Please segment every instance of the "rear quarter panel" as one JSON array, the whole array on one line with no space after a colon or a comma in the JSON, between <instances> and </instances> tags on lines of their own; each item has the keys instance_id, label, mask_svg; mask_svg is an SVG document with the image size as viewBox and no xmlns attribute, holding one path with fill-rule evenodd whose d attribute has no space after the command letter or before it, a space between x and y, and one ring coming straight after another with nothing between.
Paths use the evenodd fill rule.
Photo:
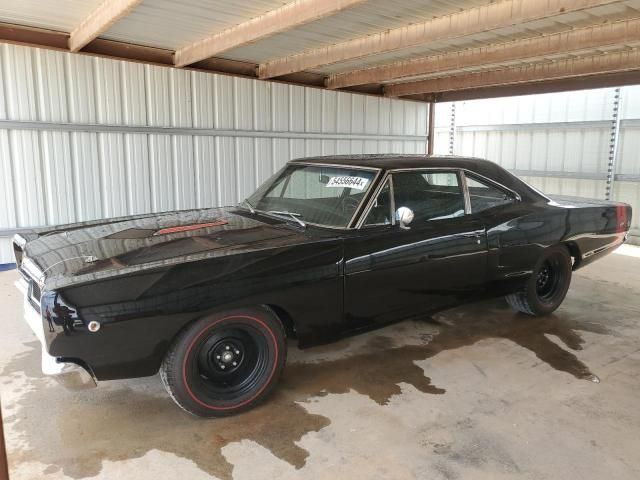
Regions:
<instances>
[{"instance_id":1,"label":"rear quarter panel","mask_svg":"<svg viewBox=\"0 0 640 480\"><path fill-rule=\"evenodd\" d=\"M549 201L542 201L531 203L519 202L481 214L487 228L489 255L489 280L495 288L508 292L518 288L526 281L545 249L553 245L566 244L576 259L574 268L578 268L611 251L623 242L630 224L631 211L629 206L612 202L589 201L571 202L565 198ZM628 209L625 223L622 227L619 223L620 208Z\"/></svg>"}]
</instances>

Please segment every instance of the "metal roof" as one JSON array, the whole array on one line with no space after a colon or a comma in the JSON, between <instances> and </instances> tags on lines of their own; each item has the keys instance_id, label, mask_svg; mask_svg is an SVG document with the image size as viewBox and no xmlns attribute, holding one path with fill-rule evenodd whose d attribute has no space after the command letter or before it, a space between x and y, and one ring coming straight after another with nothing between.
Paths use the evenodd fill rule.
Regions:
<instances>
[{"instance_id":1,"label":"metal roof","mask_svg":"<svg viewBox=\"0 0 640 480\"><path fill-rule=\"evenodd\" d=\"M128 15L119 21L102 36L105 38L161 48L176 49L216 32L236 25L281 6L287 2L282 0L254 0L248 1L236 0L145 0Z\"/></svg>"},{"instance_id":2,"label":"metal roof","mask_svg":"<svg viewBox=\"0 0 640 480\"><path fill-rule=\"evenodd\" d=\"M471 6L488 4L491 0L435 0L427 2L420 0L391 1L387 0L371 0L362 4L321 20L279 34L258 42L228 51L223 56L258 63L277 57L291 55L309 49L334 44L362 36L452 13ZM322 71L332 71L328 68Z\"/></svg>"},{"instance_id":3,"label":"metal roof","mask_svg":"<svg viewBox=\"0 0 640 480\"><path fill-rule=\"evenodd\" d=\"M442 0L242 0L123 0L116 2L97 0L22 0L0 4L0 40L65 49L70 34L72 39L81 33L88 38L77 47L87 53L210 70L261 78L281 77L283 81L322 86L335 75L444 54L457 54L472 48L501 45L592 26L600 27L617 21L640 18L640 0ZM640 73L640 66L617 64L607 67L614 56L607 53L637 49L640 45L640 28L633 27L614 41L610 39L583 49L560 47L556 53L545 50L499 60L460 66L446 70L394 77L337 87L383 95L385 84L399 84L424 79L466 75L488 70L504 70L562 60L589 57L593 59L594 71L574 74L575 67L570 64L553 78L532 78L529 82L549 82L587 76L602 78L603 85L632 82L631 73ZM419 100L443 100L447 90L446 85L437 91L425 91L405 97ZM486 85L474 83L474 76L467 82L457 83L459 89L482 90ZM430 28L438 20L451 22L448 28ZM185 54L187 59L183 65L177 59ZM414 40L412 35L421 35L425 40ZM33 32L30 26L47 30ZM515 83L527 84L527 77ZM572 88L566 80L563 88Z\"/></svg>"},{"instance_id":4,"label":"metal roof","mask_svg":"<svg viewBox=\"0 0 640 480\"><path fill-rule=\"evenodd\" d=\"M18 1L6 1L0 2L0 22L65 31L69 32L78 25L105 0L20 0Z\"/></svg>"}]
</instances>

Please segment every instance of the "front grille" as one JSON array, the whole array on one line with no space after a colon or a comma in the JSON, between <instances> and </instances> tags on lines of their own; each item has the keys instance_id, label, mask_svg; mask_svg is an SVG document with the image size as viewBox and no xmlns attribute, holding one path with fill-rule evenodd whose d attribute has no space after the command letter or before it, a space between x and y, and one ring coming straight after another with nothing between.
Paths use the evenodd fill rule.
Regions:
<instances>
[{"instance_id":1,"label":"front grille","mask_svg":"<svg viewBox=\"0 0 640 480\"><path fill-rule=\"evenodd\" d=\"M31 283L31 297L35 300L39 302L40 302L41 296L41 291L40 287L36 282L32 280Z\"/></svg>"},{"instance_id":2,"label":"front grille","mask_svg":"<svg viewBox=\"0 0 640 480\"><path fill-rule=\"evenodd\" d=\"M33 280L29 280L28 299L29 302L37 312L41 311L40 303L41 295L41 291L40 286Z\"/></svg>"},{"instance_id":3,"label":"front grille","mask_svg":"<svg viewBox=\"0 0 640 480\"><path fill-rule=\"evenodd\" d=\"M27 257L23 257L22 263L19 269L28 284L28 291L27 298L30 304L39 312L40 310L40 302L42 294L42 290L40 282L44 280L43 274L39 267L30 259Z\"/></svg>"}]
</instances>

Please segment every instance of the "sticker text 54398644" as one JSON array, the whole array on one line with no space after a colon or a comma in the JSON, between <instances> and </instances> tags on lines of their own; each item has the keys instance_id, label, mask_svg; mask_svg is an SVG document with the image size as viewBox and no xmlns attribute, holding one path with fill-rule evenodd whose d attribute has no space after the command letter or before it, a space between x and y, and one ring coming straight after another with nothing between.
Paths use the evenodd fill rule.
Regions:
<instances>
[{"instance_id":1,"label":"sticker text 54398644","mask_svg":"<svg viewBox=\"0 0 640 480\"><path fill-rule=\"evenodd\" d=\"M352 176L335 176L331 177L326 185L328 187L344 187L353 188L358 190L362 190L366 188L368 181L368 179L362 177Z\"/></svg>"}]
</instances>

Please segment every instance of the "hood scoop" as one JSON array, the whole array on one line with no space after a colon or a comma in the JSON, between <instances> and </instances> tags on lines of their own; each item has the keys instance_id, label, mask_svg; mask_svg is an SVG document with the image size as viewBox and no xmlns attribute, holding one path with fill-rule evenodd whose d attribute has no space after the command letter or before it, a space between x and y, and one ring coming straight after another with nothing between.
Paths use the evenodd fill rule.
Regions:
<instances>
[{"instance_id":1,"label":"hood scoop","mask_svg":"<svg viewBox=\"0 0 640 480\"><path fill-rule=\"evenodd\" d=\"M221 219L213 222L171 226L159 229L131 228L117 232L106 237L106 239L142 239L175 233L187 232L229 224L227 220Z\"/></svg>"},{"instance_id":2,"label":"hood scoop","mask_svg":"<svg viewBox=\"0 0 640 480\"><path fill-rule=\"evenodd\" d=\"M173 233L183 232L218 226L225 225L228 223L226 220L221 219L214 222L187 225L170 227L161 229L156 231L153 236L162 235Z\"/></svg>"}]
</instances>

